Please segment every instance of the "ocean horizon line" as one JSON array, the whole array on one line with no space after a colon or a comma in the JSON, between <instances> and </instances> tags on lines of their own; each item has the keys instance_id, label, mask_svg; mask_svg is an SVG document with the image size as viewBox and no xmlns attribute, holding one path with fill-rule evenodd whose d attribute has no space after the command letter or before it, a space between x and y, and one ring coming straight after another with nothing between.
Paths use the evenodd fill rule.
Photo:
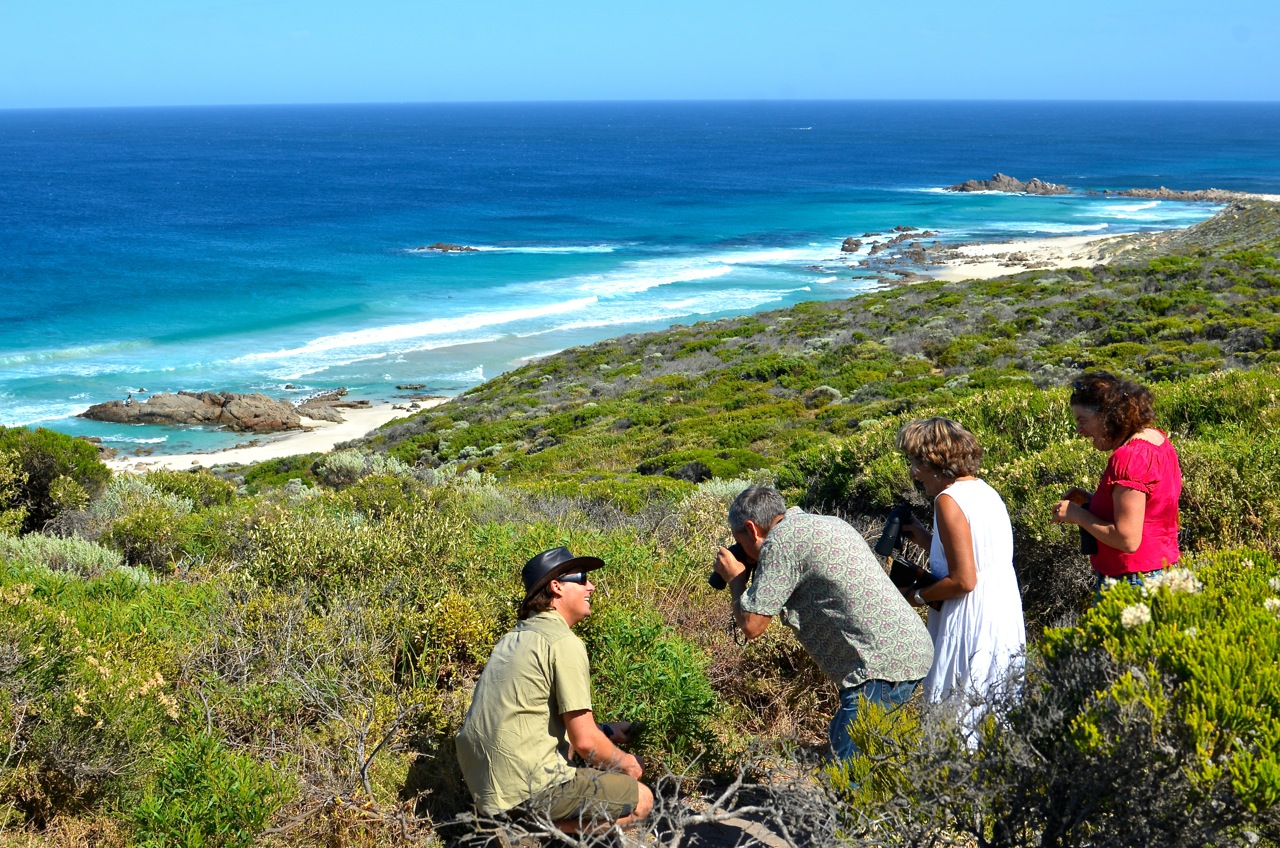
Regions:
<instances>
[{"instance_id":1,"label":"ocean horizon line","mask_svg":"<svg viewBox=\"0 0 1280 848\"><path fill-rule=\"evenodd\" d=\"M9 106L0 105L0 113L20 112L235 109L451 106L621 105L652 105L811 104L961 104L1056 105L1131 105L1135 104L1208 106L1215 105L1280 105L1280 99L1115 98L907 98L873 97L860 98L653 98L422 100L309 101L287 102L270 101L250 102L80 104Z\"/></svg>"}]
</instances>

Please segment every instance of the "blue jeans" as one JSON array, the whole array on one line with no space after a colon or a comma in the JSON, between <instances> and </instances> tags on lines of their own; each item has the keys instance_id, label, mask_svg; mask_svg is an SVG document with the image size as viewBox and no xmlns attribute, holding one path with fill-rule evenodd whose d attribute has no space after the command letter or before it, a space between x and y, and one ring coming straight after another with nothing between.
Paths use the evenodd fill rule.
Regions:
<instances>
[{"instance_id":1,"label":"blue jeans","mask_svg":"<svg viewBox=\"0 0 1280 848\"><path fill-rule=\"evenodd\" d=\"M1142 586L1146 579L1162 573L1163 567L1146 572L1138 572L1130 573L1116 577L1108 577L1096 571L1094 575L1094 603L1101 599L1106 580L1111 579L1122 581L1134 586Z\"/></svg>"},{"instance_id":2,"label":"blue jeans","mask_svg":"<svg viewBox=\"0 0 1280 848\"><path fill-rule=\"evenodd\" d=\"M888 711L908 702L920 680L895 683L881 680L869 680L859 686L840 690L841 705L830 724L829 735L833 755L839 760L847 760L857 755L859 750L849 736L848 729L856 717L862 700L878 704Z\"/></svg>"}]
</instances>

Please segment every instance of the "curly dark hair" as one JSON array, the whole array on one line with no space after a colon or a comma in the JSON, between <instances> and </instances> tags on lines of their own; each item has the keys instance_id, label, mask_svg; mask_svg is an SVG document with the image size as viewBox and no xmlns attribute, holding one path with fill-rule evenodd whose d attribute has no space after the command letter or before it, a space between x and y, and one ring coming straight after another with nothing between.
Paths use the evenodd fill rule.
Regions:
<instances>
[{"instance_id":1,"label":"curly dark hair","mask_svg":"<svg viewBox=\"0 0 1280 848\"><path fill-rule=\"evenodd\" d=\"M1124 440L1155 422L1154 397L1149 389L1135 382L1123 379L1104 371L1083 373L1072 382L1071 405L1089 408L1099 414L1108 437L1114 440Z\"/></svg>"}]
</instances>

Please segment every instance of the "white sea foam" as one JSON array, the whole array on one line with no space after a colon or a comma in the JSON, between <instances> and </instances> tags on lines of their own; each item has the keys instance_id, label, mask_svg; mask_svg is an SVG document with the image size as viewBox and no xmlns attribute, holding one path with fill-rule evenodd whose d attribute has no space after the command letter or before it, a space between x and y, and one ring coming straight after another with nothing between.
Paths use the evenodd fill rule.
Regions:
<instances>
[{"instance_id":1,"label":"white sea foam","mask_svg":"<svg viewBox=\"0 0 1280 848\"><path fill-rule=\"evenodd\" d=\"M514 285L513 290L565 291L572 290L602 297L613 297L644 292L658 287L683 283L691 283L723 277L733 273L739 266L807 266L848 258L849 254L841 254L840 242L834 240L824 244L811 244L801 247L728 250L701 255L632 260L611 271Z\"/></svg>"},{"instance_id":2,"label":"white sea foam","mask_svg":"<svg viewBox=\"0 0 1280 848\"><path fill-rule=\"evenodd\" d=\"M531 246L467 245L472 249L461 251L454 250L446 251L422 247L406 248L405 251L411 253L426 253L444 255L464 255L477 252L496 253L565 255L576 254L605 254L614 252L618 247L610 244L593 245Z\"/></svg>"},{"instance_id":3,"label":"white sea foam","mask_svg":"<svg viewBox=\"0 0 1280 848\"><path fill-rule=\"evenodd\" d=\"M96 344L46 350L7 354L0 355L0 368L18 367L71 360L101 357L106 354L121 352L151 346L147 340L123 340Z\"/></svg>"},{"instance_id":4,"label":"white sea foam","mask_svg":"<svg viewBox=\"0 0 1280 848\"><path fill-rule=\"evenodd\" d=\"M499 310L488 312L475 312L460 316L369 328L319 337L299 347L244 355L231 361L238 364L306 359L322 353L348 351L360 351L362 357L369 358L404 349L403 342L466 332L472 330L577 311L596 302L595 298L588 297L520 309Z\"/></svg>"},{"instance_id":5,"label":"white sea foam","mask_svg":"<svg viewBox=\"0 0 1280 848\"><path fill-rule=\"evenodd\" d=\"M535 361L557 354L565 348L555 348L521 356L513 361L517 363L526 363Z\"/></svg>"},{"instance_id":6,"label":"white sea foam","mask_svg":"<svg viewBox=\"0 0 1280 848\"><path fill-rule=\"evenodd\" d=\"M734 265L812 264L830 260L840 255L840 244L837 240L826 244L810 244L802 247L743 250L714 254L708 257L708 261Z\"/></svg>"},{"instance_id":7,"label":"white sea foam","mask_svg":"<svg viewBox=\"0 0 1280 848\"><path fill-rule=\"evenodd\" d=\"M392 355L387 352L342 356L330 351L310 358L290 361L289 367L297 370L279 369L270 375L276 380L298 380L359 363L385 359L390 362L403 363L407 361L403 354L430 351L465 345L481 345L496 341L499 335L469 336L445 336L418 343L397 347L395 358L388 358Z\"/></svg>"},{"instance_id":8,"label":"white sea foam","mask_svg":"<svg viewBox=\"0 0 1280 848\"><path fill-rule=\"evenodd\" d=\"M517 334L523 337L540 335L550 332L664 322L689 316L707 315L724 312L749 312L767 304L780 302L787 296L798 291L809 291L808 286L795 289L767 290L741 289L723 289L670 300L657 300L643 304L617 304L603 302L597 307L574 316L573 320L533 331Z\"/></svg>"},{"instance_id":9,"label":"white sea foam","mask_svg":"<svg viewBox=\"0 0 1280 848\"><path fill-rule=\"evenodd\" d=\"M480 252L489 252L527 254L548 254L557 255L580 254L605 254L614 252L618 246L607 244L572 246L476 246L476 250Z\"/></svg>"},{"instance_id":10,"label":"white sea foam","mask_svg":"<svg viewBox=\"0 0 1280 848\"><path fill-rule=\"evenodd\" d=\"M84 404L70 404L58 401L45 403L30 403L13 406L6 404L0 408L0 425L8 427L30 426L73 417L86 409Z\"/></svg>"},{"instance_id":11,"label":"white sea foam","mask_svg":"<svg viewBox=\"0 0 1280 848\"><path fill-rule=\"evenodd\" d=\"M1111 203L1104 204L1094 210L1096 212L1099 208L1104 213L1117 213L1134 212L1149 209L1156 208L1162 205L1160 200L1151 200L1146 202L1127 204Z\"/></svg>"},{"instance_id":12,"label":"white sea foam","mask_svg":"<svg viewBox=\"0 0 1280 848\"><path fill-rule=\"evenodd\" d=\"M659 268L652 267L652 263L636 263L632 267L605 274L573 278L576 290L606 297L643 292L660 286L718 278L733 272L733 268L727 265L679 264L675 267ZM634 267L643 264L650 267Z\"/></svg>"},{"instance_id":13,"label":"white sea foam","mask_svg":"<svg viewBox=\"0 0 1280 848\"><path fill-rule=\"evenodd\" d=\"M468 370L439 376L434 378L435 381L475 385L481 383L485 378L483 366L477 366Z\"/></svg>"},{"instance_id":14,"label":"white sea foam","mask_svg":"<svg viewBox=\"0 0 1280 848\"><path fill-rule=\"evenodd\" d=\"M993 225L989 228L997 231L1008 232L1042 233L1046 234L1065 235L1105 231L1111 227L1106 223L1082 224L1075 224L1055 222L1013 222Z\"/></svg>"},{"instance_id":15,"label":"white sea foam","mask_svg":"<svg viewBox=\"0 0 1280 848\"><path fill-rule=\"evenodd\" d=\"M114 436L104 437L105 440L113 442L144 445L155 444L161 444L168 441L168 436L164 436L148 438L134 438L112 435Z\"/></svg>"}]
</instances>

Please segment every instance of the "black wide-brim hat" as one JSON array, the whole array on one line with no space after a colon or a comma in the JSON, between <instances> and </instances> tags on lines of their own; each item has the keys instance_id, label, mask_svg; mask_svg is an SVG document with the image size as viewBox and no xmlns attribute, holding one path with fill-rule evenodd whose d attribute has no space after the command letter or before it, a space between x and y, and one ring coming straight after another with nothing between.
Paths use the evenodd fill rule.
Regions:
<instances>
[{"instance_id":1,"label":"black wide-brim hat","mask_svg":"<svg viewBox=\"0 0 1280 848\"><path fill-rule=\"evenodd\" d=\"M527 561L522 570L522 580L526 590L525 602L553 580L562 574L599 569L606 564L600 558L588 556L575 556L565 547L561 546L540 553Z\"/></svg>"}]
</instances>

